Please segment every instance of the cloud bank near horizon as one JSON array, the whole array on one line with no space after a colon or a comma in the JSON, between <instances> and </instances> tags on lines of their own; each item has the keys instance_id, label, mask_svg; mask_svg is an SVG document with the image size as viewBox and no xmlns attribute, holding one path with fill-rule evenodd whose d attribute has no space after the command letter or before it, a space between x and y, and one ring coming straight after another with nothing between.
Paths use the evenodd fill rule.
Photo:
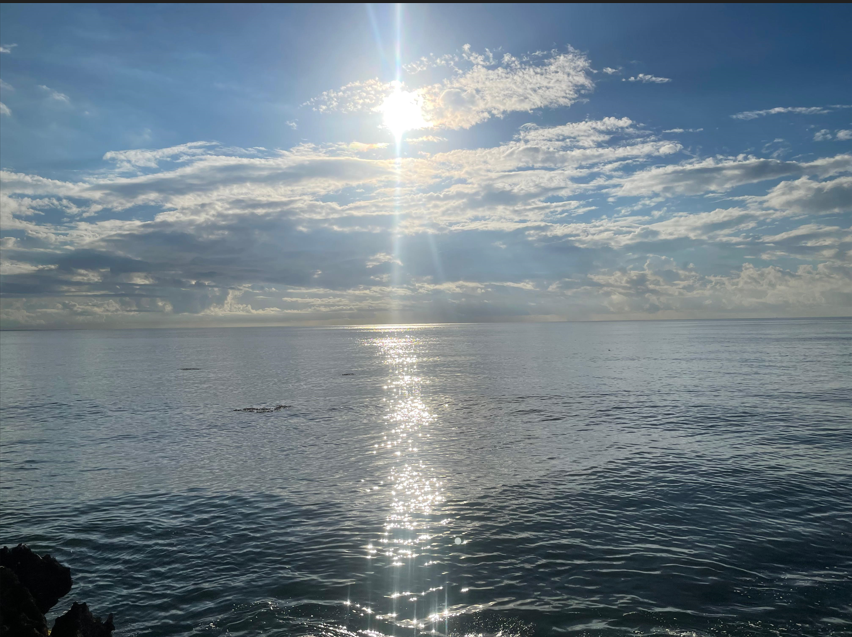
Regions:
<instances>
[{"instance_id":1,"label":"cloud bank near horizon","mask_svg":"<svg viewBox=\"0 0 852 637\"><path fill-rule=\"evenodd\" d=\"M431 130L412 131L400 144L353 139L332 143L302 143L286 148L234 147L203 139L164 148L107 151L99 167L68 180L9 170L0 172L2 328L192 325L301 324L516 320L566 320L791 316L848 316L852 311L852 148L826 146L824 154L784 157L777 145L706 156L688 138L703 129L653 127L622 115L577 119L570 108L580 100L593 100L599 82L615 81L616 68L597 75L590 58L572 49L516 56L464 48L455 54L427 57L407 65L406 87L420 95ZM369 118L398 84L367 79L328 91L303 104L323 117ZM515 124L494 144L459 143L453 135L510 114L529 117L529 123ZM769 115L823 115L839 106L780 107L725 116L730 125L743 126ZM676 80L638 73L620 86L636 91L667 90ZM71 109L74 99L42 85L43 98ZM551 124L532 116L551 110Z\"/></svg>"}]
</instances>

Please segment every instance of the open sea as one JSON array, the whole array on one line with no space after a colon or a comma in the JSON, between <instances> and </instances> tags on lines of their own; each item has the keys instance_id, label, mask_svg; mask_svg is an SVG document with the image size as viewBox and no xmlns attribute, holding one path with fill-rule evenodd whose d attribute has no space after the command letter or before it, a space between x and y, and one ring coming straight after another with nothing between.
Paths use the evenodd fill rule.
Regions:
<instances>
[{"instance_id":1,"label":"open sea","mask_svg":"<svg viewBox=\"0 0 852 637\"><path fill-rule=\"evenodd\" d=\"M318 635L542 635L815 636L852 635L852 319L466 325L395 328L264 328L37 332L2 332L0 340L0 542L50 553L72 569L74 588L51 612L50 621L74 600L87 602L96 615L115 614L116 635Z\"/></svg>"}]
</instances>

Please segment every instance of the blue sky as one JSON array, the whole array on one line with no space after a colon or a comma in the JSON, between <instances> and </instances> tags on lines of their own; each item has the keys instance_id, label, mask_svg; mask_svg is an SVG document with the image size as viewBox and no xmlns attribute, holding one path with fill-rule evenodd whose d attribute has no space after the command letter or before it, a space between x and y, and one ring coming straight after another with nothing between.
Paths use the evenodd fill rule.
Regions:
<instances>
[{"instance_id":1,"label":"blue sky","mask_svg":"<svg viewBox=\"0 0 852 637\"><path fill-rule=\"evenodd\" d=\"M0 237L0 324L5 328L698 318L849 315L852 304L852 51L850 6L502 6L180 6L4 5L0 9Z\"/></svg>"}]
</instances>

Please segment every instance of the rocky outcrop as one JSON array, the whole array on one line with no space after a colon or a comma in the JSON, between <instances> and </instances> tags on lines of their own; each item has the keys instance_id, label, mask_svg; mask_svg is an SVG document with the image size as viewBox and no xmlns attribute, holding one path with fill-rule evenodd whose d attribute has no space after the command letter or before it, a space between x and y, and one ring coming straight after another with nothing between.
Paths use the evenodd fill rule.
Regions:
<instances>
[{"instance_id":1,"label":"rocky outcrop","mask_svg":"<svg viewBox=\"0 0 852 637\"><path fill-rule=\"evenodd\" d=\"M0 637L102 637L110 637L114 629L112 613L104 623L90 612L86 604L73 603L68 611L56 619L53 630L49 632L44 614L56 604L58 600L69 592L73 584L70 570L49 555L39 556L31 551L27 546L20 544L11 550L4 546L0 551Z\"/></svg>"},{"instance_id":2,"label":"rocky outcrop","mask_svg":"<svg viewBox=\"0 0 852 637\"><path fill-rule=\"evenodd\" d=\"M40 557L23 544L20 544L11 550L4 546L0 551L0 565L13 571L22 585L28 589L41 612L46 613L64 596L71 590L72 582L70 568L63 566L48 554Z\"/></svg>"},{"instance_id":3,"label":"rocky outcrop","mask_svg":"<svg viewBox=\"0 0 852 637\"><path fill-rule=\"evenodd\" d=\"M112 613L104 623L99 617L94 617L85 603L79 604L75 602L65 614L57 618L50 633L51 637L110 637L114 629Z\"/></svg>"},{"instance_id":4,"label":"rocky outcrop","mask_svg":"<svg viewBox=\"0 0 852 637\"><path fill-rule=\"evenodd\" d=\"M239 409L233 410L239 412L262 413L267 413L276 412L281 410L290 408L290 405L282 405L280 404L273 407L251 407Z\"/></svg>"},{"instance_id":5,"label":"rocky outcrop","mask_svg":"<svg viewBox=\"0 0 852 637\"><path fill-rule=\"evenodd\" d=\"M49 633L47 624L44 615L39 609L31 593L20 581L12 570L0 565L0 635L12 637L47 637Z\"/></svg>"}]
</instances>

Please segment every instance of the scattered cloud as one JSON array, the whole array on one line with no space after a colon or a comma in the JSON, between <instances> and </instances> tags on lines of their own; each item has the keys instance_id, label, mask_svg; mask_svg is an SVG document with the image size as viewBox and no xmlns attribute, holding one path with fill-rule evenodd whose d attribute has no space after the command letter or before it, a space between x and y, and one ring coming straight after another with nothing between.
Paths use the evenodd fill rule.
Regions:
<instances>
[{"instance_id":1,"label":"scattered cloud","mask_svg":"<svg viewBox=\"0 0 852 637\"><path fill-rule=\"evenodd\" d=\"M387 95L401 89L415 94L428 129L398 145L374 137L275 149L230 147L214 141L192 141L158 149L152 130L126 139L128 148L104 153L102 166L64 179L0 170L2 327L32 327L278 323L362 323L554 318L668 318L781 315L849 315L852 304L852 157L826 145L828 156L792 154L788 142L765 135L746 155L705 154L668 135L703 132L703 128L659 128L620 115L591 119L566 108L593 94L595 73L585 55L572 49L541 51L521 56L466 46L452 55L426 57L405 66L404 83L367 80L324 93L305 104L320 113L361 114L376 119ZM478 134L451 134L512 113L513 129L485 146ZM785 108L739 113L737 119L838 109L834 106ZM815 133L815 140L849 140L852 131L824 128ZM623 81L663 84L672 80L639 73ZM42 85L49 99L70 104L68 96ZM566 109L540 118L542 109ZM604 67L605 75L618 75L622 70ZM297 119L285 124L298 131Z\"/></svg>"},{"instance_id":2,"label":"scattered cloud","mask_svg":"<svg viewBox=\"0 0 852 637\"><path fill-rule=\"evenodd\" d=\"M417 138L407 139L407 143L411 144L434 143L447 142L448 138L430 135L422 136Z\"/></svg>"},{"instance_id":3,"label":"scattered cloud","mask_svg":"<svg viewBox=\"0 0 852 637\"><path fill-rule=\"evenodd\" d=\"M392 320L477 320L486 317L532 317L529 311L566 318L740 315L756 312L842 312L849 297L850 230L816 220L852 210L852 157L844 154L800 163L753 157L682 159L679 145L661 140L629 118L603 118L547 127L523 125L513 140L493 148L458 149L426 156L397 159L388 144L299 145L287 150L227 148L213 142L195 142L162 149L114 151L103 156L110 167L70 182L5 171L2 175L4 326L155 324L159 315L182 321L374 322ZM759 260L796 259L803 267L733 265L727 274L712 274L657 256L678 245L698 255L712 245L715 253L742 252ZM763 194L733 199L734 204L702 210L704 195L769 180ZM622 196L651 197L617 215L581 216L591 209L613 210ZM643 267L635 267L636 254L648 254ZM659 209L664 200L676 201L671 210ZM652 165L665 158L669 166Z\"/></svg>"},{"instance_id":4,"label":"scattered cloud","mask_svg":"<svg viewBox=\"0 0 852 637\"><path fill-rule=\"evenodd\" d=\"M381 264L390 263L401 267L403 264L398 258L386 253L379 253L369 258L366 263L367 268L373 268Z\"/></svg>"},{"instance_id":5,"label":"scattered cloud","mask_svg":"<svg viewBox=\"0 0 852 637\"><path fill-rule=\"evenodd\" d=\"M0 80L0 91L4 91L13 92L14 88L9 84L1 79Z\"/></svg>"},{"instance_id":6,"label":"scattered cloud","mask_svg":"<svg viewBox=\"0 0 852 637\"><path fill-rule=\"evenodd\" d=\"M565 52L552 51L545 54L517 58L507 53L500 57L487 50L483 55L474 51L466 44L460 56L452 60L453 73L441 82L417 87L375 79L348 84L340 89L326 92L304 104L320 112L376 112L389 95L403 87L422 101L423 118L434 129L465 129L495 117L500 118L511 112L529 112L540 108L568 107L594 88L589 61L584 55L572 49Z\"/></svg>"},{"instance_id":7,"label":"scattered cloud","mask_svg":"<svg viewBox=\"0 0 852 637\"><path fill-rule=\"evenodd\" d=\"M673 81L669 78L659 77L647 74L642 73L635 76L633 76L622 81L646 83L667 83Z\"/></svg>"},{"instance_id":8,"label":"scattered cloud","mask_svg":"<svg viewBox=\"0 0 852 637\"><path fill-rule=\"evenodd\" d=\"M145 168L156 168L161 160L182 161L190 157L211 153L216 144L212 142L202 142L192 142L168 148L152 150L142 149L119 151L109 151L103 156L103 160L115 163L118 170L123 171Z\"/></svg>"},{"instance_id":9,"label":"scattered cloud","mask_svg":"<svg viewBox=\"0 0 852 637\"><path fill-rule=\"evenodd\" d=\"M0 115L12 116L10 115L12 114L11 109L9 109L4 103L0 102Z\"/></svg>"},{"instance_id":10,"label":"scattered cloud","mask_svg":"<svg viewBox=\"0 0 852 637\"><path fill-rule=\"evenodd\" d=\"M797 177L808 174L826 177L845 172L852 172L852 155L839 155L834 157L803 163L745 156L734 158L712 158L694 161L684 164L653 168L635 173L626 178L616 193L621 196L645 196L651 194L659 194L664 196L697 195L709 192L724 192L742 185L793 176Z\"/></svg>"},{"instance_id":11,"label":"scattered cloud","mask_svg":"<svg viewBox=\"0 0 852 637\"><path fill-rule=\"evenodd\" d=\"M0 45L0 54L4 54L3 53L7 54L12 52L12 49L18 46L17 44L7 44L3 45Z\"/></svg>"},{"instance_id":12,"label":"scattered cloud","mask_svg":"<svg viewBox=\"0 0 852 637\"><path fill-rule=\"evenodd\" d=\"M70 100L68 96L63 93L50 88L44 85L39 85L39 88L47 93L49 99L66 104L70 104Z\"/></svg>"},{"instance_id":13,"label":"scattered cloud","mask_svg":"<svg viewBox=\"0 0 852 637\"><path fill-rule=\"evenodd\" d=\"M837 109L849 108L845 105L831 105L824 107L777 107L769 109L761 110L741 112L730 116L735 119L746 120L750 120L771 115L782 114L797 114L804 115L825 114Z\"/></svg>"}]
</instances>

